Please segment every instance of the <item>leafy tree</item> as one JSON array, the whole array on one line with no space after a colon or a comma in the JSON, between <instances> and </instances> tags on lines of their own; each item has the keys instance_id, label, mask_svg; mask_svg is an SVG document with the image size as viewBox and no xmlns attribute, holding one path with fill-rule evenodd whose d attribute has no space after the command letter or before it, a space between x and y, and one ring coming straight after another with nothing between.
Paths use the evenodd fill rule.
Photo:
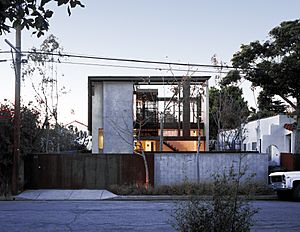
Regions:
<instances>
[{"instance_id":1,"label":"leafy tree","mask_svg":"<svg viewBox=\"0 0 300 232\"><path fill-rule=\"evenodd\" d=\"M252 108L252 112L251 115L248 120L250 121L268 117L274 116L281 113L285 113L286 112L286 108L287 106L282 101L274 99L272 99L272 97L268 95L266 95L264 91L261 91L257 99L258 107L258 112L257 110Z\"/></svg>"},{"instance_id":2,"label":"leafy tree","mask_svg":"<svg viewBox=\"0 0 300 232\"><path fill-rule=\"evenodd\" d=\"M210 110L209 114L210 126L210 140L216 140L223 143L223 144L227 144L229 149L234 150L235 148L235 142L240 140L241 135L242 131L241 124L245 122L249 114L248 104L247 103L242 96L242 91L239 87L233 86L221 86L220 89L212 87L209 92L209 98ZM228 130L228 133L223 132ZM217 149L221 148L218 145ZM223 130L222 136L220 136Z\"/></svg>"},{"instance_id":3,"label":"leafy tree","mask_svg":"<svg viewBox=\"0 0 300 232\"><path fill-rule=\"evenodd\" d=\"M0 195L4 194L5 195L9 193L9 188L11 177L12 160L13 138L13 120L14 116L13 105L7 102L3 103L5 104L0 104ZM35 151L39 151L40 141L40 131L38 126L39 122L39 113L33 108L31 104L26 105L28 106L22 106L21 109L21 138L20 148L22 157L26 156L27 154Z\"/></svg>"},{"instance_id":4,"label":"leafy tree","mask_svg":"<svg viewBox=\"0 0 300 232\"><path fill-rule=\"evenodd\" d=\"M9 186L11 173L12 163L12 158L11 154L12 148L11 142L13 138L12 139L13 132L12 134L13 129L12 124L12 113L10 107L6 104L1 104L0 107L0 196L2 195L6 196L7 193L8 195L9 190Z\"/></svg>"},{"instance_id":5,"label":"leafy tree","mask_svg":"<svg viewBox=\"0 0 300 232\"><path fill-rule=\"evenodd\" d=\"M39 1L35 0L0 0L0 35L6 32L10 32L10 28L15 28L20 26L22 30L25 26L28 30L32 29L36 30L32 33L37 33L38 38L39 37L44 34L44 31L47 31L49 27L49 19L53 16L53 11L48 7L48 3L53 1L57 3L57 6L67 5L67 9L69 16L71 13L71 8L78 6L85 7L79 0L43 0Z\"/></svg>"},{"instance_id":6,"label":"leafy tree","mask_svg":"<svg viewBox=\"0 0 300 232\"><path fill-rule=\"evenodd\" d=\"M262 42L256 41L246 45L242 45L239 51L233 55L232 64L236 67L242 69L245 79L251 81L253 86L259 86L264 90L264 95L273 98L277 96L281 97L287 104L295 110L297 118L296 134L296 138L295 142L296 146L296 153L300 153L300 69L300 21L299 19L292 21L287 21L283 22L278 26L272 29L269 33L269 40ZM236 81L241 79L241 75L240 77L235 79L229 77L227 81Z\"/></svg>"},{"instance_id":7,"label":"leafy tree","mask_svg":"<svg viewBox=\"0 0 300 232\"><path fill-rule=\"evenodd\" d=\"M55 128L51 128L48 132L42 126L40 111L30 101L30 103L21 107L21 120L20 135L21 139L20 144L20 148L21 158L23 158L30 154L37 152L45 152L45 140L49 139L48 151L52 152L56 151L58 140L60 145L60 150L63 151L86 150L86 148L76 143L77 133L71 129L59 125ZM14 108L12 104L6 101L4 103L0 103L0 196L9 194L9 191L12 171L13 133Z\"/></svg>"}]
</instances>

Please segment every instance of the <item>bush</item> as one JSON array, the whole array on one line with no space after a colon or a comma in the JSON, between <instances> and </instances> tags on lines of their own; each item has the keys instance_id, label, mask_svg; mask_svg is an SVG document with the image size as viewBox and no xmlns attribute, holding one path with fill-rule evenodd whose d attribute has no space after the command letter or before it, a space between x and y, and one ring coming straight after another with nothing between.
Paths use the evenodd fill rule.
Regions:
<instances>
[{"instance_id":1,"label":"bush","mask_svg":"<svg viewBox=\"0 0 300 232\"><path fill-rule=\"evenodd\" d=\"M108 190L118 195L181 195L192 196L207 195L212 196L214 191L214 183L193 183L186 181L184 183L180 184L171 185L167 185L155 187L151 186L147 189L142 185L113 185L109 186ZM251 192L251 195L260 195L262 194L267 195L274 194L274 191L266 186L260 185L253 183L248 184L239 187L238 192L241 195L249 195Z\"/></svg>"},{"instance_id":2,"label":"bush","mask_svg":"<svg viewBox=\"0 0 300 232\"><path fill-rule=\"evenodd\" d=\"M12 142L13 129L12 112L10 106L6 104L0 104L0 197L3 196L5 197L10 194L11 169L12 165L12 147L13 149Z\"/></svg>"},{"instance_id":3,"label":"bush","mask_svg":"<svg viewBox=\"0 0 300 232\"><path fill-rule=\"evenodd\" d=\"M241 178L245 174L240 171L236 174L231 166L230 172L220 175L216 175L213 186L212 200L201 200L193 198L185 202L180 202L176 204L176 207L172 214L173 220L171 223L174 228L179 231L200 231L225 232L250 231L250 227L252 222L252 216L259 211L250 205L249 201L251 198L251 192L249 192L245 195L243 197L239 196Z\"/></svg>"},{"instance_id":4,"label":"bush","mask_svg":"<svg viewBox=\"0 0 300 232\"><path fill-rule=\"evenodd\" d=\"M108 188L108 190L118 195L208 195L212 193L212 184L206 183L199 184L186 181L185 182L181 184L171 185L165 185L156 187L150 186L146 188L142 185L113 185Z\"/></svg>"}]
</instances>

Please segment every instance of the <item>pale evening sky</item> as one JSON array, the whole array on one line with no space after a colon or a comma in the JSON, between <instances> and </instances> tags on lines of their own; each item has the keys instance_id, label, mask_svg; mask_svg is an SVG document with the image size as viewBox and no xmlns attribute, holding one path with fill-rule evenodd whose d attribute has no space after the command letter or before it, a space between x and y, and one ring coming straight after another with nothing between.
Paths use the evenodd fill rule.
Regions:
<instances>
[{"instance_id":1,"label":"pale evening sky","mask_svg":"<svg viewBox=\"0 0 300 232\"><path fill-rule=\"evenodd\" d=\"M216 1L190 0L181 1L177 0L112 0L108 1L98 0L80 0L86 7L73 9L71 17L68 17L65 7L54 7L55 12L50 22L50 29L45 36L39 39L24 30L22 36L22 50L27 51L33 46L37 47L48 35L53 34L58 38L66 53L86 54L104 57L110 57L190 63L211 64L211 58L215 53L220 60L229 63L233 53L239 50L240 45L256 40L262 41L267 39L267 33L274 27L279 25L282 21L299 19L300 13L300 0L281 1L277 0L238 0ZM95 66L87 66L64 64L57 64L60 86L64 86L71 91L60 100L60 121L67 123L75 119L87 124L87 76L92 75L171 75L166 71L118 68ZM14 100L14 72L11 66L11 62L0 62L0 103L5 99ZM22 85L21 93L25 103L31 99L33 94L29 84L26 80ZM15 32L0 36L0 51L7 51L10 47L4 42L4 38L14 43ZM0 60L12 58L10 54L0 54ZM244 97L253 105L253 95L248 94ZM92 60L77 60L73 59L68 61L96 63ZM121 64L101 61L100 64ZM175 75L182 75L184 72L175 72ZM196 75L210 75L206 73L199 73ZM120 65L137 65L123 63ZM245 84L244 88L250 87ZM75 110L73 115L70 111Z\"/></svg>"}]
</instances>

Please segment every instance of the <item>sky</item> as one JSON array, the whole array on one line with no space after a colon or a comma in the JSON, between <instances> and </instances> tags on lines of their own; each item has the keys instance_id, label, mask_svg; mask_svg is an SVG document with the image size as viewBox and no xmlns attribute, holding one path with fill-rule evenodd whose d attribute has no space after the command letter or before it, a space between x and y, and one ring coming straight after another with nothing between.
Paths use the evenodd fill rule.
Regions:
<instances>
[{"instance_id":1,"label":"sky","mask_svg":"<svg viewBox=\"0 0 300 232\"><path fill-rule=\"evenodd\" d=\"M239 50L240 46L256 40L263 41L268 39L268 32L283 21L300 19L300 0L283 1L275 0L229 0L225 1L181 0L112 0L108 1L100 0L80 0L86 7L73 9L70 18L65 7L57 7L51 3L51 7L55 12L50 22L50 28L44 37L38 38L26 30L22 30L22 50L27 51L33 47L38 47L46 37L51 34L55 35L66 53L91 55L105 57L137 59L173 62L211 64L211 58L215 53L218 59L229 64L233 54ZM68 93L59 98L59 121L66 124L74 120L87 124L87 84L88 76L107 75L170 75L169 71L134 69L86 65L57 64L57 74L59 85L65 87ZM0 103L7 99L14 102L14 72L11 61L7 62L0 62ZM22 81L21 94L24 104L33 99L34 94L29 79ZM11 50L4 40L5 38L14 44L15 34L13 30L10 34L0 35L0 52ZM137 64L76 59L69 59L70 62L77 62L94 63L110 65L135 65ZM251 106L255 106L254 96L249 89L250 85L245 82L240 86L244 88L245 98ZM11 59L11 54L0 54L0 59ZM182 75L186 72L174 71L174 75ZM200 72L196 75L216 75ZM156 67L155 64L148 67ZM215 84L212 80L210 85Z\"/></svg>"}]
</instances>

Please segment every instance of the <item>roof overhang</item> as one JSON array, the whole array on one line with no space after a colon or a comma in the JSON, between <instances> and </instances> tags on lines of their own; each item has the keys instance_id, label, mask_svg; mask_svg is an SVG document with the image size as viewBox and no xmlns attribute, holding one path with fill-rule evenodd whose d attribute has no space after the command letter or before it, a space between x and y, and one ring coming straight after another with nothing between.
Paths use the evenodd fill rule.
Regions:
<instances>
[{"instance_id":1,"label":"roof overhang","mask_svg":"<svg viewBox=\"0 0 300 232\"><path fill-rule=\"evenodd\" d=\"M149 85L154 84L152 85L169 84L174 84L182 81L186 79L188 77L183 75L184 76L89 76L88 78L89 82L102 82L106 81L111 82L133 82L134 84L138 84L140 85L145 84ZM202 83L206 81L211 77L209 76L187 76L191 78L190 79L191 84L196 83Z\"/></svg>"}]
</instances>

